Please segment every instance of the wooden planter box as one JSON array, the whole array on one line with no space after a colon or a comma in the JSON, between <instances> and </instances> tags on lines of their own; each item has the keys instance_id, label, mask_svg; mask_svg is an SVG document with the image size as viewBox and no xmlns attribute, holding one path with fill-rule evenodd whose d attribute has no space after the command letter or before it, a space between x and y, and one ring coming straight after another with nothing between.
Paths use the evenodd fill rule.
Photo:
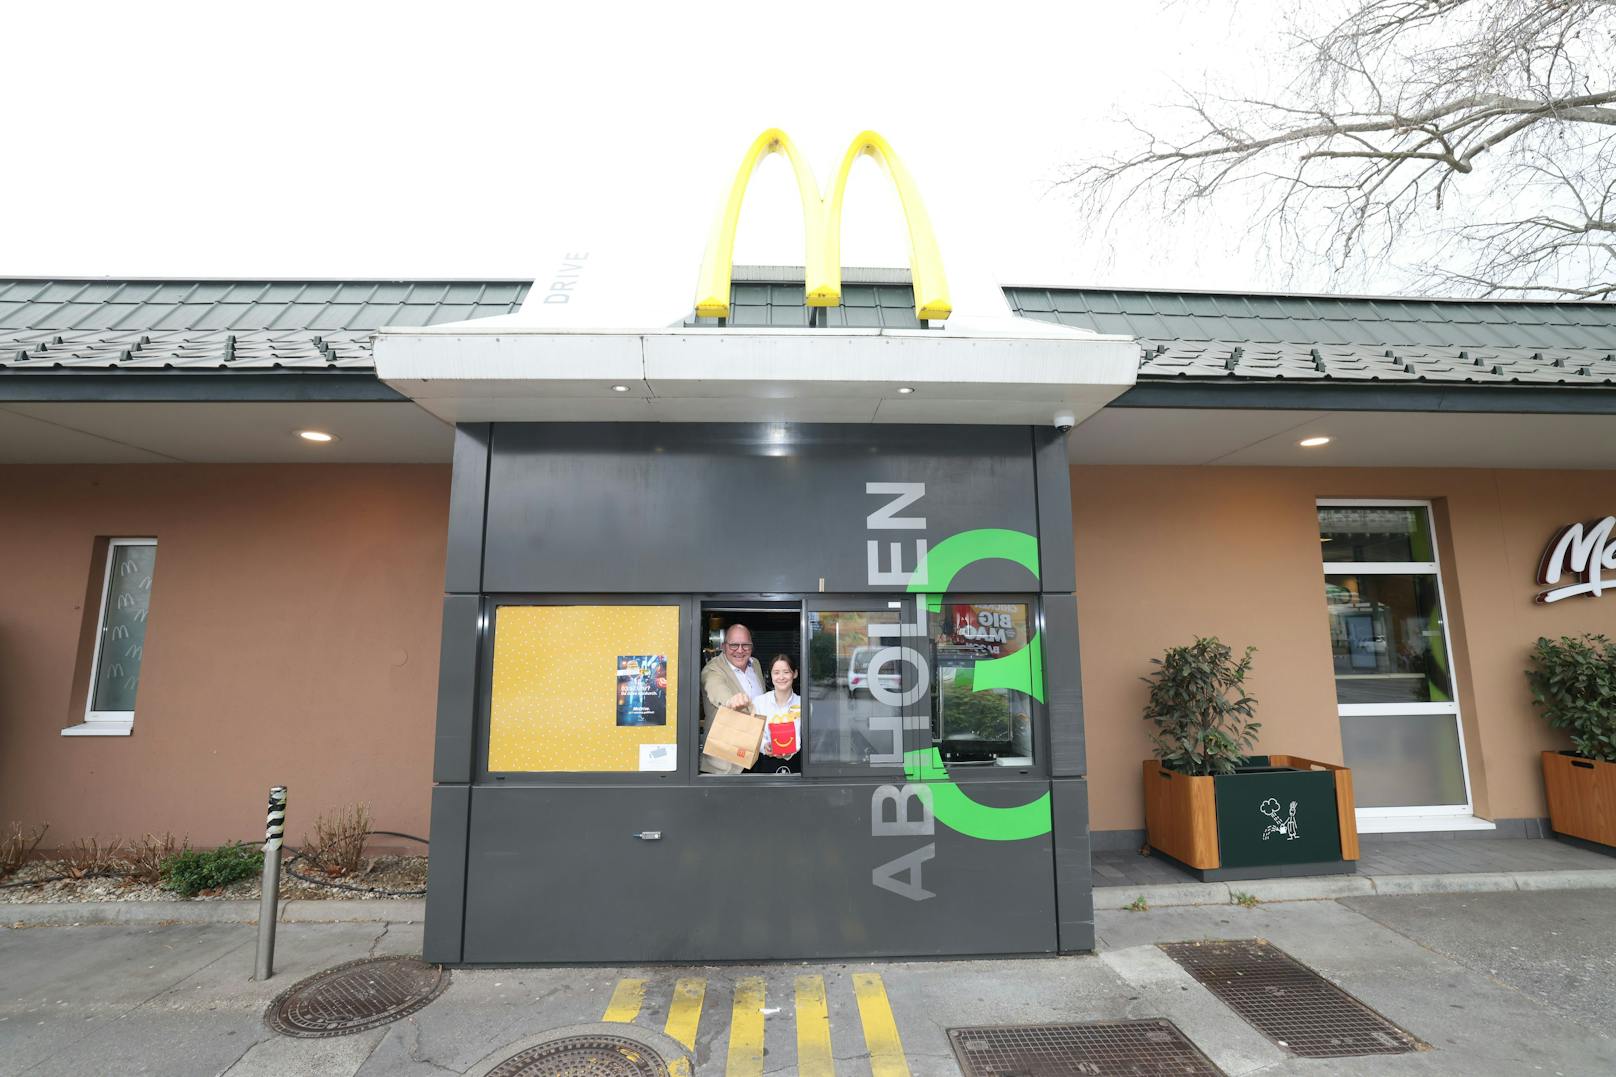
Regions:
<instances>
[{"instance_id":1,"label":"wooden planter box","mask_svg":"<svg viewBox=\"0 0 1616 1077\"><path fill-rule=\"evenodd\" d=\"M1153 851L1176 861L1205 881L1230 880L1353 872L1359 853L1350 769L1294 756L1255 757L1231 775L1189 776L1164 768L1157 760L1145 760L1143 770L1148 842Z\"/></svg>"},{"instance_id":2,"label":"wooden planter box","mask_svg":"<svg viewBox=\"0 0 1616 1077\"><path fill-rule=\"evenodd\" d=\"M1604 851L1616 854L1616 763L1584 758L1569 752L1543 751L1542 762L1552 830L1558 835L1568 836L1607 847Z\"/></svg>"}]
</instances>

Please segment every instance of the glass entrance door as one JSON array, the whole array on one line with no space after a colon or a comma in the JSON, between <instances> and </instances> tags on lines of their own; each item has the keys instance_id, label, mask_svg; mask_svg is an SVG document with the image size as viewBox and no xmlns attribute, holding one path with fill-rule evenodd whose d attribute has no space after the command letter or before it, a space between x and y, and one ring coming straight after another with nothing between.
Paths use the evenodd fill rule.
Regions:
<instances>
[{"instance_id":1,"label":"glass entrance door","mask_svg":"<svg viewBox=\"0 0 1616 1077\"><path fill-rule=\"evenodd\" d=\"M1323 502L1318 507L1324 580L1344 761L1352 770L1360 827L1370 831L1410 818L1469 816L1472 810L1465 753L1429 505L1422 502Z\"/></svg>"}]
</instances>

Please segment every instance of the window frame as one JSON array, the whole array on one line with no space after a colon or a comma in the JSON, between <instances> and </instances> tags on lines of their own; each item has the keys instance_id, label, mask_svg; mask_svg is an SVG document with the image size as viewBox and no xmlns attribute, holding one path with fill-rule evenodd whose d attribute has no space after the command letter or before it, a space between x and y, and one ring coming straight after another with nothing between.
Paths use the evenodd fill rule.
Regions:
<instances>
[{"instance_id":1,"label":"window frame","mask_svg":"<svg viewBox=\"0 0 1616 1077\"><path fill-rule=\"evenodd\" d=\"M810 779L807 748L811 726L807 672L808 595L792 593L728 593L715 592L693 595L695 628L693 715L687 771L691 784L729 783L794 785ZM714 774L700 771L705 704L701 684L701 674L707 664L703 661L705 621L708 612L733 613L795 613L798 620L798 680L800 739L799 755L801 770L796 773ZM768 659L754 649L753 656L762 665ZM762 672L766 691L771 687L766 667Z\"/></svg>"},{"instance_id":2,"label":"window frame","mask_svg":"<svg viewBox=\"0 0 1616 1077\"><path fill-rule=\"evenodd\" d=\"M809 614L816 611L895 612L903 624L925 616L929 594L897 592L789 593L631 593L599 594L483 593L479 628L477 692L474 714L472 785L486 788L584 785L798 786L815 783L901 783L907 780L902 763L879 767L834 763L814 764L809 747L814 718L807 674L809 667ZM676 741L678 753L675 771L492 771L488 769L497 609L502 606L581 606L585 605L663 605L680 607L681 725ZM714 775L699 772L701 688L700 683L703 619L707 607L749 602L762 603L774 608L796 607L800 620L799 693L803 701L804 764L800 774ZM1032 698L1034 760L1030 766L949 766L947 781L980 783L1044 780L1050 776L1050 737L1047 702ZM972 592L944 592L935 596L943 603L1025 603L1029 611L1029 630L1041 638L1044 622L1043 596L1035 592ZM913 721L915 732L906 737L906 749L930 748L930 712L933 686L928 682L924 695L903 710L906 724Z\"/></svg>"},{"instance_id":3,"label":"window frame","mask_svg":"<svg viewBox=\"0 0 1616 1077\"><path fill-rule=\"evenodd\" d=\"M96 628L91 640L91 661L84 705L84 718L81 724L61 729L61 736L128 736L132 734L135 711L100 711L93 709L101 663L113 568L120 547L158 546L157 537L108 538L103 557L102 583L99 594Z\"/></svg>"},{"instance_id":4,"label":"window frame","mask_svg":"<svg viewBox=\"0 0 1616 1077\"><path fill-rule=\"evenodd\" d=\"M802 619L802 642L799 675L799 690L803 703L803 761L801 778L808 780L877 780L883 783L904 782L905 767L901 759L902 751L918 746L909 728L915 719L915 703L900 707L900 723L903 730L899 762L884 764L861 764L840 760L816 760L811 749L815 719L809 677L811 648L808 628L810 615L818 613L891 613L897 616L899 624L913 624L918 606L917 596L899 592L808 593L801 597ZM929 732L924 738L924 745L930 745ZM929 685L922 699L929 700Z\"/></svg>"},{"instance_id":5,"label":"window frame","mask_svg":"<svg viewBox=\"0 0 1616 1077\"><path fill-rule=\"evenodd\" d=\"M1464 783L1465 803L1458 805L1407 805L1387 807L1356 807L1355 812L1359 821L1366 821L1448 816L1467 818L1474 816L1474 793L1463 721L1459 704L1460 676L1452 661L1454 652L1437 540L1434 502L1428 499L1364 498L1317 498L1314 509L1345 507L1425 508L1433 560L1418 562L1366 562L1321 560L1323 578L1342 575L1428 575L1435 579L1438 607L1441 615L1444 651L1449 657L1453 699L1449 702L1337 703L1338 734L1340 719L1345 717L1406 716L1446 714L1453 716L1459 750L1460 768ZM1332 676L1332 695L1335 688Z\"/></svg>"},{"instance_id":6,"label":"window frame","mask_svg":"<svg viewBox=\"0 0 1616 1077\"><path fill-rule=\"evenodd\" d=\"M692 765L690 705L699 702L699 667L692 673L685 671L685 654L699 654L699 602L684 594L650 594L640 592L616 594L483 594L479 646L478 695L475 720L473 784L486 787L535 786L581 784L683 784ZM666 606L679 608L680 685L677 690L679 714L675 741L675 766L673 770L645 771L570 770L566 771L497 771L489 769L494 664L498 609L502 606L574 607L581 606Z\"/></svg>"},{"instance_id":7,"label":"window frame","mask_svg":"<svg viewBox=\"0 0 1616 1077\"><path fill-rule=\"evenodd\" d=\"M944 762L944 768L953 780L987 781L1032 780L1050 777L1049 723L1046 702L1029 693L1033 757L1030 763L1006 765ZM1042 649L1044 623L1042 594L1030 592L943 592L919 595L918 610L926 615L930 640L928 599L936 597L941 605L998 605L1021 604L1027 607L1028 647L1035 638ZM932 682L923 700L926 704L927 747L936 747L930 738L932 697L938 688L938 670L931 670ZM1039 656L1040 668L1047 670L1047 654Z\"/></svg>"}]
</instances>

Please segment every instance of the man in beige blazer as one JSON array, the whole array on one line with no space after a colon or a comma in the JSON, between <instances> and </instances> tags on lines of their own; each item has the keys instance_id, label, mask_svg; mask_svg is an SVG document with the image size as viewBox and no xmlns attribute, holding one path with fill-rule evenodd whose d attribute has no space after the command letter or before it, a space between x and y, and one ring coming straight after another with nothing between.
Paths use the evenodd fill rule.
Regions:
<instances>
[{"instance_id":1,"label":"man in beige blazer","mask_svg":"<svg viewBox=\"0 0 1616 1077\"><path fill-rule=\"evenodd\" d=\"M727 706L739 710L749 710L751 699L763 694L766 689L760 662L752 653L753 645L751 633L745 625L733 624L725 632L723 652L708 662L702 669L700 678L703 700L703 732L719 708ZM703 755L700 761L704 773L741 773L742 767L715 760Z\"/></svg>"}]
</instances>

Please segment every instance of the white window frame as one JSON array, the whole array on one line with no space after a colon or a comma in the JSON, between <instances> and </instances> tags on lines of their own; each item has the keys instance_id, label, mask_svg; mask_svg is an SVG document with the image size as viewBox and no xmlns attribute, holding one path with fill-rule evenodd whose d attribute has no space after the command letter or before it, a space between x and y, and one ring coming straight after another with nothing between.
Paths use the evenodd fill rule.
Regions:
<instances>
[{"instance_id":1,"label":"white window frame","mask_svg":"<svg viewBox=\"0 0 1616 1077\"><path fill-rule=\"evenodd\" d=\"M1338 718L1353 717L1452 714L1459 748L1465 800L1463 805L1435 805L1355 808L1361 832L1422 829L1441 830L1493 825L1478 820L1465 825L1466 820L1475 820L1467 747L1459 704L1459 674L1455 666L1436 534L1434 505L1430 500L1385 498L1369 499L1320 499L1316 501L1317 508L1350 507L1425 508L1433 560L1418 562L1330 562L1321 560L1324 575L1429 575L1435 579L1442 624L1444 653L1448 655L1453 701L1446 703L1413 703L1337 704Z\"/></svg>"},{"instance_id":2,"label":"white window frame","mask_svg":"<svg viewBox=\"0 0 1616 1077\"><path fill-rule=\"evenodd\" d=\"M155 537L140 538L117 538L109 540L106 548L102 587L99 593L99 606L96 630L92 642L92 660L85 704L85 719L81 724L61 729L62 736L127 736L132 734L134 711L98 711L93 708L106 628L106 615L110 600L113 567L116 561L117 550L122 547L145 546L155 547L158 543Z\"/></svg>"}]
</instances>

